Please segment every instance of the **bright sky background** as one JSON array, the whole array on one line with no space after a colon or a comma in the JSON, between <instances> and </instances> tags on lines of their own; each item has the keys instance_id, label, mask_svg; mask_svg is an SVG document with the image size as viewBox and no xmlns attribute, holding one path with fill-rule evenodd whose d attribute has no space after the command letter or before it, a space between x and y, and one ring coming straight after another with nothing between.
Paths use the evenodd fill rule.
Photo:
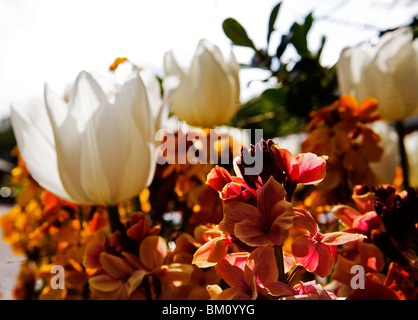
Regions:
<instances>
[{"instance_id":1,"label":"bright sky background","mask_svg":"<svg viewBox=\"0 0 418 320\"><path fill-rule=\"evenodd\" d=\"M205 38L216 44L225 52L230 49L230 41L224 34L221 26L224 19L230 17L237 19L245 28L258 47L265 47L268 18L271 10L278 0L84 0L0 0L0 118L8 115L10 102L21 97L33 95L42 95L44 83L48 83L54 91L60 94L81 70L104 72L117 56L127 57L139 66L149 68L157 75L163 76L163 56L166 51L173 49L188 56L192 55L199 39ZM276 30L271 40L276 45L282 33L287 32L294 21L302 22L308 12L312 11L317 19L310 34L309 46L313 51L317 48L323 35L328 38L323 54L323 64L335 64L342 48L360 43L376 35L379 29L390 28L409 23L418 12L418 0L284 0L276 25ZM243 48L233 47L239 62L247 62L250 52Z\"/></svg>"}]
</instances>

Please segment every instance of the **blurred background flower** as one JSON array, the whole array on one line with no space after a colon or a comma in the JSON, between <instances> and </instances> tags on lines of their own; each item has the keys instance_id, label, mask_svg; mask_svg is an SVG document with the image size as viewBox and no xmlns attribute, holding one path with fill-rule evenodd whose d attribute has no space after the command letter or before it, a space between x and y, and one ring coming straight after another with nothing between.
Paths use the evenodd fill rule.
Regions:
<instances>
[{"instance_id":1,"label":"blurred background flower","mask_svg":"<svg viewBox=\"0 0 418 320\"><path fill-rule=\"evenodd\" d=\"M172 111L181 121L185 121L189 124L195 126L209 127L224 124L231 120L240 107L240 100L239 66L233 53L231 52L228 57L223 57L222 53L218 47L204 39L199 41L194 55L188 66L182 66L172 51L167 52L164 58L165 75L169 77L172 76L178 77L179 83L177 88L175 88L170 100Z\"/></svg>"}]
</instances>

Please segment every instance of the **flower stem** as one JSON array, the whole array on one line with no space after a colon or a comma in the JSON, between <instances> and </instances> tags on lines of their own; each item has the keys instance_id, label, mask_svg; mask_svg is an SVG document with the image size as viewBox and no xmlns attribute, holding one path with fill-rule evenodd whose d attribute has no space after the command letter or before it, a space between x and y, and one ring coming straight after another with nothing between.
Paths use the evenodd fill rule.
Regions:
<instances>
[{"instance_id":1,"label":"flower stem","mask_svg":"<svg viewBox=\"0 0 418 320\"><path fill-rule=\"evenodd\" d=\"M409 185L409 172L408 161L404 142L405 132L404 124L402 120L396 122L395 125L396 130L398 134L399 140L399 152L401 160L401 165L403 176L403 186L405 189L410 186Z\"/></svg>"},{"instance_id":2,"label":"flower stem","mask_svg":"<svg viewBox=\"0 0 418 320\"><path fill-rule=\"evenodd\" d=\"M109 205L108 207L107 205L108 219L110 226L110 228L112 233L118 230L121 224L120 219L118 207L117 205Z\"/></svg>"},{"instance_id":3,"label":"flower stem","mask_svg":"<svg viewBox=\"0 0 418 320\"><path fill-rule=\"evenodd\" d=\"M285 279L284 264L283 255L282 246L274 246L275 251L275 255L276 265L278 269L278 281L285 283Z\"/></svg>"},{"instance_id":4,"label":"flower stem","mask_svg":"<svg viewBox=\"0 0 418 320\"><path fill-rule=\"evenodd\" d=\"M133 212L137 212L141 211L141 204L140 199L138 194L137 196L135 196L131 199L132 209Z\"/></svg>"}]
</instances>

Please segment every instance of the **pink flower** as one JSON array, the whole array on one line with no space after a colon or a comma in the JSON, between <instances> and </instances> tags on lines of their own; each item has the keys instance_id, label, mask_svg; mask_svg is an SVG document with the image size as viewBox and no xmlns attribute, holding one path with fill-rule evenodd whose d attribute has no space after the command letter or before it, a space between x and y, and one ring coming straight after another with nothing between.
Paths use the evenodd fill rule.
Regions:
<instances>
[{"instance_id":1,"label":"pink flower","mask_svg":"<svg viewBox=\"0 0 418 320\"><path fill-rule=\"evenodd\" d=\"M314 281L310 281L305 283L301 282L293 287L295 294L290 296L284 297L283 300L336 300L337 297L332 293L327 291L322 285L318 284Z\"/></svg>"},{"instance_id":2,"label":"pink flower","mask_svg":"<svg viewBox=\"0 0 418 320\"><path fill-rule=\"evenodd\" d=\"M265 246L282 245L285 240L288 236L288 229L293 225L294 212L292 204L286 201L286 192L281 184L271 178L263 186L257 189L257 207L243 202L235 201L231 201L226 204L224 208L224 217L219 225L219 229L228 234L234 235L240 240L249 246Z\"/></svg>"},{"instance_id":3,"label":"pink flower","mask_svg":"<svg viewBox=\"0 0 418 320\"><path fill-rule=\"evenodd\" d=\"M259 293L263 295L270 294L274 296L279 296L292 295L295 293L293 289L281 282L277 281L278 275L278 271L275 262L273 247L259 247L252 252L246 260L245 264L241 263L242 257L235 262L234 258L224 259L215 266L216 273L231 287L223 291L217 286L216 291L213 285L210 290L217 293L211 299L228 300L241 300L256 299Z\"/></svg>"},{"instance_id":4,"label":"pink flower","mask_svg":"<svg viewBox=\"0 0 418 320\"><path fill-rule=\"evenodd\" d=\"M236 176L231 176L229 172L223 167L215 166L208 175L206 183L212 187L215 190L219 192L220 198L226 202L233 200L246 202L253 194L255 197L255 191L248 186L245 182L244 179Z\"/></svg>"},{"instance_id":5,"label":"pink flower","mask_svg":"<svg viewBox=\"0 0 418 320\"><path fill-rule=\"evenodd\" d=\"M340 245L366 238L364 235L344 232L334 232L323 234L318 231L318 227L315 220L309 212L301 209L295 208L294 227L301 228L307 230L307 234L296 239L292 244L292 252L297 262L303 266L309 271L321 277L327 277L332 271L336 256L337 245Z\"/></svg>"},{"instance_id":6,"label":"pink flower","mask_svg":"<svg viewBox=\"0 0 418 320\"><path fill-rule=\"evenodd\" d=\"M275 145L272 148L276 165L282 170L283 170L288 179L292 181L297 181L297 184L313 184L321 182L325 178L326 172L325 168L326 164L327 156L318 156L312 153L302 153L295 157L287 149L279 148Z\"/></svg>"},{"instance_id":7,"label":"pink flower","mask_svg":"<svg viewBox=\"0 0 418 320\"><path fill-rule=\"evenodd\" d=\"M201 268L211 267L215 265L225 257L228 253L228 246L232 243L231 236L219 236L221 237L216 237L210 240L197 249L193 257L192 263Z\"/></svg>"}]
</instances>

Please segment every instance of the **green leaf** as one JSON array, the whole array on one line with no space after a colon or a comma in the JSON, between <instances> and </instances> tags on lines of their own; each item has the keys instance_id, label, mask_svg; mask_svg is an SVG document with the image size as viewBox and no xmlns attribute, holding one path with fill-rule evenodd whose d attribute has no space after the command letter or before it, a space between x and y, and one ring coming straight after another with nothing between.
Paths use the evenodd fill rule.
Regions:
<instances>
[{"instance_id":1,"label":"green leaf","mask_svg":"<svg viewBox=\"0 0 418 320\"><path fill-rule=\"evenodd\" d=\"M312 13L309 13L306 17L304 23L301 25L295 22L292 26L290 30L291 36L291 42L294 46L300 56L304 57L311 54L308 48L307 41L307 39L308 33L312 26L313 22L313 18Z\"/></svg>"},{"instance_id":2,"label":"green leaf","mask_svg":"<svg viewBox=\"0 0 418 320\"><path fill-rule=\"evenodd\" d=\"M236 20L232 18L228 18L226 19L225 19L222 25L223 30L227 37L231 40L234 45L240 46L249 47L255 50L257 50L253 42L248 36L246 31L240 23Z\"/></svg>"},{"instance_id":3,"label":"green leaf","mask_svg":"<svg viewBox=\"0 0 418 320\"><path fill-rule=\"evenodd\" d=\"M281 2L280 2L272 9L269 20L267 38L267 44L269 44L271 35L274 30L274 26L278 15L281 4Z\"/></svg>"},{"instance_id":4,"label":"green leaf","mask_svg":"<svg viewBox=\"0 0 418 320\"><path fill-rule=\"evenodd\" d=\"M324 46L326 42L326 38L324 35L321 39L321 45L317 53L317 59L319 62L320 58L320 57L324 48Z\"/></svg>"}]
</instances>

